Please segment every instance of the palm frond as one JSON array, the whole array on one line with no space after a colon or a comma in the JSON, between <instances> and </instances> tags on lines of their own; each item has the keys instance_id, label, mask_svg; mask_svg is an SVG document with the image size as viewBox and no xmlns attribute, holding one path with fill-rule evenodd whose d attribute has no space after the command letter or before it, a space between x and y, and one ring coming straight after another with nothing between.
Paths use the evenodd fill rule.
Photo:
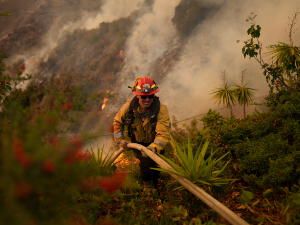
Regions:
<instances>
[{"instance_id":1,"label":"palm frond","mask_svg":"<svg viewBox=\"0 0 300 225\"><path fill-rule=\"evenodd\" d=\"M226 83L224 88L217 88L216 91L211 93L212 94L216 94L210 99L216 99L218 103L218 108L220 105L222 101L224 106L225 104L228 107L231 103L234 104L236 103L236 100L233 89L229 88L230 86Z\"/></svg>"}]
</instances>

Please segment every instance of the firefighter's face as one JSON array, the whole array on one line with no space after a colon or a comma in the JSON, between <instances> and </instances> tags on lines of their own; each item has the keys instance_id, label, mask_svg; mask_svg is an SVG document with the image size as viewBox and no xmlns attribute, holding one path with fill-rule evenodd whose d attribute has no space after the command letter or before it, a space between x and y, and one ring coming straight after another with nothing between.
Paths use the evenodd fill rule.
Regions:
<instances>
[{"instance_id":1,"label":"firefighter's face","mask_svg":"<svg viewBox=\"0 0 300 225\"><path fill-rule=\"evenodd\" d=\"M143 109L148 108L150 107L153 102L153 99L155 98L151 98L151 99L147 96L148 97L144 99L139 95L136 97L139 99L139 103L140 105Z\"/></svg>"}]
</instances>

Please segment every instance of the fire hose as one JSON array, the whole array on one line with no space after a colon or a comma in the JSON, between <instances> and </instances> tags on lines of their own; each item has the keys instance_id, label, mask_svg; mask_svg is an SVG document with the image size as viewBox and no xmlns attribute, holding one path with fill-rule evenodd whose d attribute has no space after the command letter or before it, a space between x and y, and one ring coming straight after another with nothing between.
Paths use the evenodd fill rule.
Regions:
<instances>
[{"instance_id":1,"label":"fire hose","mask_svg":"<svg viewBox=\"0 0 300 225\"><path fill-rule=\"evenodd\" d=\"M214 198L210 195L187 179L177 175L173 174L168 174L171 176L176 180L183 186L201 200L221 216L228 222L231 224L236 225L249 225L248 223L221 203ZM171 166L157 155L150 150L143 146L135 143L130 143L126 146L129 148L133 148L141 151L142 150L153 160L160 166L163 168L170 170L175 171ZM111 162L114 162L118 157L124 150L125 149L121 148L117 151L116 151L112 157Z\"/></svg>"}]
</instances>

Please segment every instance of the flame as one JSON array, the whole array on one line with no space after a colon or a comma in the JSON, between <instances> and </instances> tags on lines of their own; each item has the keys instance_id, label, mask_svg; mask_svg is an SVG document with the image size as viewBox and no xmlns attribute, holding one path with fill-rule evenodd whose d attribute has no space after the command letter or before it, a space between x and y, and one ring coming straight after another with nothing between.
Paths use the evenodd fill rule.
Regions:
<instances>
[{"instance_id":1,"label":"flame","mask_svg":"<svg viewBox=\"0 0 300 225\"><path fill-rule=\"evenodd\" d=\"M129 165L133 166L134 164L138 164L139 162L139 160L135 158L136 159L131 160L122 153L118 158L118 160L120 160L116 165L119 167L123 169L127 169L125 168L131 166Z\"/></svg>"},{"instance_id":2,"label":"flame","mask_svg":"<svg viewBox=\"0 0 300 225\"><path fill-rule=\"evenodd\" d=\"M119 54L119 56L123 58L123 51L121 50Z\"/></svg>"},{"instance_id":3,"label":"flame","mask_svg":"<svg viewBox=\"0 0 300 225\"><path fill-rule=\"evenodd\" d=\"M106 116L109 117L109 114Z\"/></svg>"},{"instance_id":4,"label":"flame","mask_svg":"<svg viewBox=\"0 0 300 225\"><path fill-rule=\"evenodd\" d=\"M108 98L104 98L102 108L103 111L104 107L105 109L106 103L108 100Z\"/></svg>"},{"instance_id":5,"label":"flame","mask_svg":"<svg viewBox=\"0 0 300 225\"><path fill-rule=\"evenodd\" d=\"M107 93L111 92L109 91L111 90L107 90Z\"/></svg>"}]
</instances>

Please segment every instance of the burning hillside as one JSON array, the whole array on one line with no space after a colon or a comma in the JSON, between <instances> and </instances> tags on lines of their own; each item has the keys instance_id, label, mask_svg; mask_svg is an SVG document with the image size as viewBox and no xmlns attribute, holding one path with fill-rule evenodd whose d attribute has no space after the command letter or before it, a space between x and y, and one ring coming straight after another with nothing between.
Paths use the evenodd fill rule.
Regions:
<instances>
[{"instance_id":1,"label":"burning hillside","mask_svg":"<svg viewBox=\"0 0 300 225\"><path fill-rule=\"evenodd\" d=\"M136 77L151 76L160 87L162 100L167 101L171 114L178 114L185 117L205 112L211 106L209 94L218 80L221 70L226 68L230 72L230 83L246 66L247 62L241 63L240 48L233 39L244 29L241 24L237 29L232 21L239 20L244 21L245 13L253 6L238 0L235 4L223 1L187 0L164 1L144 0L115 0L111 1L105 0L98 1L68 0L60 1L30 0L25 3L15 0L0 2L1 10L10 13L11 17L0 17L0 50L10 55L3 68L19 68L24 64L26 69L22 72L36 75L31 83L36 91L43 88L54 90L60 93L69 85L78 88L83 94L82 101L86 105L85 111L87 115L78 117L82 128L73 130L95 129L95 124L99 123L99 117L112 118L126 99L132 97L128 87ZM53 105L44 94L40 94L41 102L30 103L36 106L37 111L45 111L45 105ZM259 67L250 76L259 77L256 84L264 90ZM185 102L188 95L189 103L183 108L177 102ZM111 85L119 90L115 92L110 89ZM229 19L227 15L232 15L233 19ZM264 5L269 6L269 1ZM239 59L234 58L237 54Z\"/></svg>"}]
</instances>

